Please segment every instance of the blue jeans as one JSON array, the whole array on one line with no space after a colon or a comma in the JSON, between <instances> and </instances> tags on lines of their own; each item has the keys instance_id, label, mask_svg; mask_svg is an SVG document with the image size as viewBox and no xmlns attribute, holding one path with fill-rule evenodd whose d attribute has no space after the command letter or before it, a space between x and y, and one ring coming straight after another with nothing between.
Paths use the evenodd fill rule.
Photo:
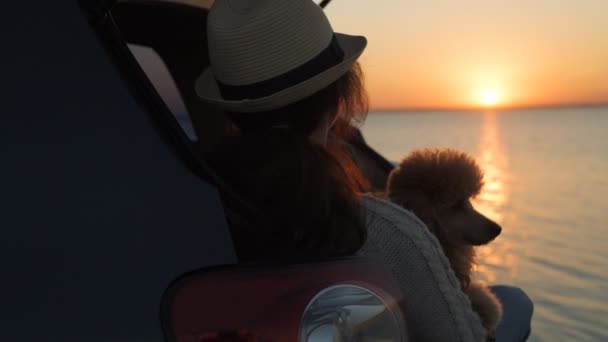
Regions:
<instances>
[{"instance_id":1,"label":"blue jeans","mask_svg":"<svg viewBox=\"0 0 608 342\"><path fill-rule=\"evenodd\" d=\"M524 291L519 288L515 287L500 285L490 286L491 290L496 294L503 306L503 317L496 330L496 342L513 342L526 341L531 331L531 320L533 313L533 303Z\"/></svg>"}]
</instances>

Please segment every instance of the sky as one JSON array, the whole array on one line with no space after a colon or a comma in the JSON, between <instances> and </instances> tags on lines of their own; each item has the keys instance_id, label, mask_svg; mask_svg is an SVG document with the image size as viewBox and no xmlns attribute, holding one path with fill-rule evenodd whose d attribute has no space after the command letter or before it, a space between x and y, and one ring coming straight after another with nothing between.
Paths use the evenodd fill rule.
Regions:
<instances>
[{"instance_id":1,"label":"sky","mask_svg":"<svg viewBox=\"0 0 608 342\"><path fill-rule=\"evenodd\" d=\"M335 31L368 37L368 46L360 60L366 75L366 85L370 98L370 110L435 109L450 109L532 107L608 103L608 0L332 0L325 10ZM163 88L172 100L180 97L169 87L170 77L153 57L153 52L140 49L136 53L157 86ZM209 5L212 0L165 0Z\"/></svg>"},{"instance_id":2,"label":"sky","mask_svg":"<svg viewBox=\"0 0 608 342\"><path fill-rule=\"evenodd\" d=\"M373 109L504 107L519 107L597 103L608 103L608 0L348 0L333 0L325 10L336 32L367 36L369 45L361 60L366 76L366 83Z\"/></svg>"}]
</instances>

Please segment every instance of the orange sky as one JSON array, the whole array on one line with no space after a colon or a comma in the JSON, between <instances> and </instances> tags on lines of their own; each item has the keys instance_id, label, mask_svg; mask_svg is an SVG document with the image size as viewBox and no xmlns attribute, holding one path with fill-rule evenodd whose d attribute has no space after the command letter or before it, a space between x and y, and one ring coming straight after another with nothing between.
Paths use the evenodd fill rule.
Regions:
<instances>
[{"instance_id":1,"label":"orange sky","mask_svg":"<svg viewBox=\"0 0 608 342\"><path fill-rule=\"evenodd\" d=\"M608 102L608 0L442 0L355 0L333 0L327 8L327 13L336 31L367 36L370 43L362 58L373 109L476 107L482 105L482 92L496 98L496 106L532 106L550 104L593 103Z\"/></svg>"}]
</instances>

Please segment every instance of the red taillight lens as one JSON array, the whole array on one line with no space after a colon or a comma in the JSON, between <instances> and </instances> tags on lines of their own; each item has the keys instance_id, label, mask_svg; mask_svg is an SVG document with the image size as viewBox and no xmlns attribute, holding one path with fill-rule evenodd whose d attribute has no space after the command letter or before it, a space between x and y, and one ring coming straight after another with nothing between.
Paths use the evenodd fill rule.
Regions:
<instances>
[{"instance_id":1,"label":"red taillight lens","mask_svg":"<svg viewBox=\"0 0 608 342\"><path fill-rule=\"evenodd\" d=\"M405 339L405 325L403 321L403 299L399 291L381 265L366 259L346 259L291 265L244 265L220 267L192 272L180 278L169 287L163 299L162 316L166 336L169 341L187 342L212 341L278 341L319 340L320 336L332 336L341 340L352 340L363 341L378 335L360 328L365 326L386 331L396 325L401 340ZM380 320L376 318L391 316L395 318Z\"/></svg>"},{"instance_id":2,"label":"red taillight lens","mask_svg":"<svg viewBox=\"0 0 608 342\"><path fill-rule=\"evenodd\" d=\"M250 332L242 331L228 331L224 332L217 332L209 333L191 334L180 339L185 342L259 342L260 340L256 338L254 334Z\"/></svg>"}]
</instances>

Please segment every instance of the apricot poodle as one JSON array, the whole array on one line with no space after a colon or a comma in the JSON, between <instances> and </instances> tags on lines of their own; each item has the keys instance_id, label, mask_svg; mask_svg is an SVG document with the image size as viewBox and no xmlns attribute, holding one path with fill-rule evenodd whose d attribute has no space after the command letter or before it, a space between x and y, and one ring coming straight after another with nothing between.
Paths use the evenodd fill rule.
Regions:
<instances>
[{"instance_id":1,"label":"apricot poodle","mask_svg":"<svg viewBox=\"0 0 608 342\"><path fill-rule=\"evenodd\" d=\"M496 297L484 283L471 281L471 275L475 262L475 246L489 243L501 233L500 226L474 209L470 201L479 193L483 186L483 173L472 157L464 153L450 149L425 149L415 151L408 156L389 175L386 193L391 201L415 213L438 239L464 291L470 299L474 310L478 313L484 326L488 331L488 339L491 339L502 315L502 306Z\"/></svg>"}]
</instances>

